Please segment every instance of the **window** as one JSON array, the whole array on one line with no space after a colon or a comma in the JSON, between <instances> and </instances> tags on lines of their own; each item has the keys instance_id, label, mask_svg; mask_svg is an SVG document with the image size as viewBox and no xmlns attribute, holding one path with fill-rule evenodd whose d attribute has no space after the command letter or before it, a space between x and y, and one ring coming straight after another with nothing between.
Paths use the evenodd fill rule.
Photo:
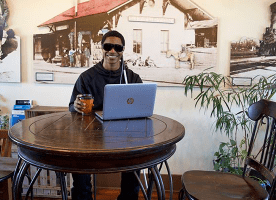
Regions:
<instances>
[{"instance_id":1,"label":"window","mask_svg":"<svg viewBox=\"0 0 276 200\"><path fill-rule=\"evenodd\" d=\"M143 53L142 52L142 30L140 29L134 29L133 32L133 52L139 54Z\"/></svg>"},{"instance_id":2,"label":"window","mask_svg":"<svg viewBox=\"0 0 276 200\"><path fill-rule=\"evenodd\" d=\"M166 53L169 49L169 31L167 30L161 30L161 53Z\"/></svg>"}]
</instances>

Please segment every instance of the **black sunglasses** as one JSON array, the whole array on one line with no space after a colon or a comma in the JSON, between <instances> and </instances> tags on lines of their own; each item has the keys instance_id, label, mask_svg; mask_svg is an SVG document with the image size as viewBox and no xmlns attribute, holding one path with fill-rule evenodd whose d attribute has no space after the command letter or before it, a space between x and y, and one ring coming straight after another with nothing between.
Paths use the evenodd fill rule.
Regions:
<instances>
[{"instance_id":1,"label":"black sunglasses","mask_svg":"<svg viewBox=\"0 0 276 200\"><path fill-rule=\"evenodd\" d=\"M104 43L102 46L105 51L109 51L113 49L117 52L122 52L124 50L124 46L118 44Z\"/></svg>"}]
</instances>

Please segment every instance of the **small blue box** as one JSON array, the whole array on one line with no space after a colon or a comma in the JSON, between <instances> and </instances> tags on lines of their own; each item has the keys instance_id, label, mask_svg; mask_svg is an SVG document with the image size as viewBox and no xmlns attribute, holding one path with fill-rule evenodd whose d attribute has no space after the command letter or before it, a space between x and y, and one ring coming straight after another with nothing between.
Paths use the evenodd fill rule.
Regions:
<instances>
[{"instance_id":1,"label":"small blue box","mask_svg":"<svg viewBox=\"0 0 276 200\"><path fill-rule=\"evenodd\" d=\"M25 111L23 110L12 110L11 125L12 126L18 122L25 119Z\"/></svg>"},{"instance_id":2,"label":"small blue box","mask_svg":"<svg viewBox=\"0 0 276 200\"><path fill-rule=\"evenodd\" d=\"M17 110L26 110L31 108L31 105L14 105L14 108L12 109Z\"/></svg>"}]
</instances>

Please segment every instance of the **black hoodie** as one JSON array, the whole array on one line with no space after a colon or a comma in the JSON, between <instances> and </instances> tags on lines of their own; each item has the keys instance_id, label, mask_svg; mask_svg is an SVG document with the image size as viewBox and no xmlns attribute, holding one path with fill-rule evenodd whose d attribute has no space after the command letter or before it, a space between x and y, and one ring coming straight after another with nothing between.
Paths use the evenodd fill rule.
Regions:
<instances>
[{"instance_id":1,"label":"black hoodie","mask_svg":"<svg viewBox=\"0 0 276 200\"><path fill-rule=\"evenodd\" d=\"M121 79L121 83L125 83L124 76L122 75L121 77L121 66L118 70L114 71L104 69L104 68L101 61L95 65L82 73L81 73L74 86L69 105L69 111L73 112L75 111L74 106L74 102L78 94L92 94L94 98L94 105L93 110L102 110L103 106L104 86L107 84L119 84ZM142 83L142 81L139 75L135 73L131 70L126 67L126 71L128 82L129 83Z\"/></svg>"}]
</instances>

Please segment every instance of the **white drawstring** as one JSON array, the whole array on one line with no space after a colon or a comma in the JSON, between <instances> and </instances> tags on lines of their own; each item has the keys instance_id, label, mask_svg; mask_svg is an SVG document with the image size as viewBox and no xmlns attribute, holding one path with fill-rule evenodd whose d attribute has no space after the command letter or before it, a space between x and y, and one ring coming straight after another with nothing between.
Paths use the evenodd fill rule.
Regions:
<instances>
[{"instance_id":1,"label":"white drawstring","mask_svg":"<svg viewBox=\"0 0 276 200\"><path fill-rule=\"evenodd\" d=\"M124 73L125 83L128 84L128 82L126 74L126 70L124 68Z\"/></svg>"},{"instance_id":2,"label":"white drawstring","mask_svg":"<svg viewBox=\"0 0 276 200\"><path fill-rule=\"evenodd\" d=\"M121 60L121 66L122 70L121 71L120 84L122 84L122 74L124 74L125 84L129 84L128 83L126 72L123 61L123 57Z\"/></svg>"}]
</instances>

